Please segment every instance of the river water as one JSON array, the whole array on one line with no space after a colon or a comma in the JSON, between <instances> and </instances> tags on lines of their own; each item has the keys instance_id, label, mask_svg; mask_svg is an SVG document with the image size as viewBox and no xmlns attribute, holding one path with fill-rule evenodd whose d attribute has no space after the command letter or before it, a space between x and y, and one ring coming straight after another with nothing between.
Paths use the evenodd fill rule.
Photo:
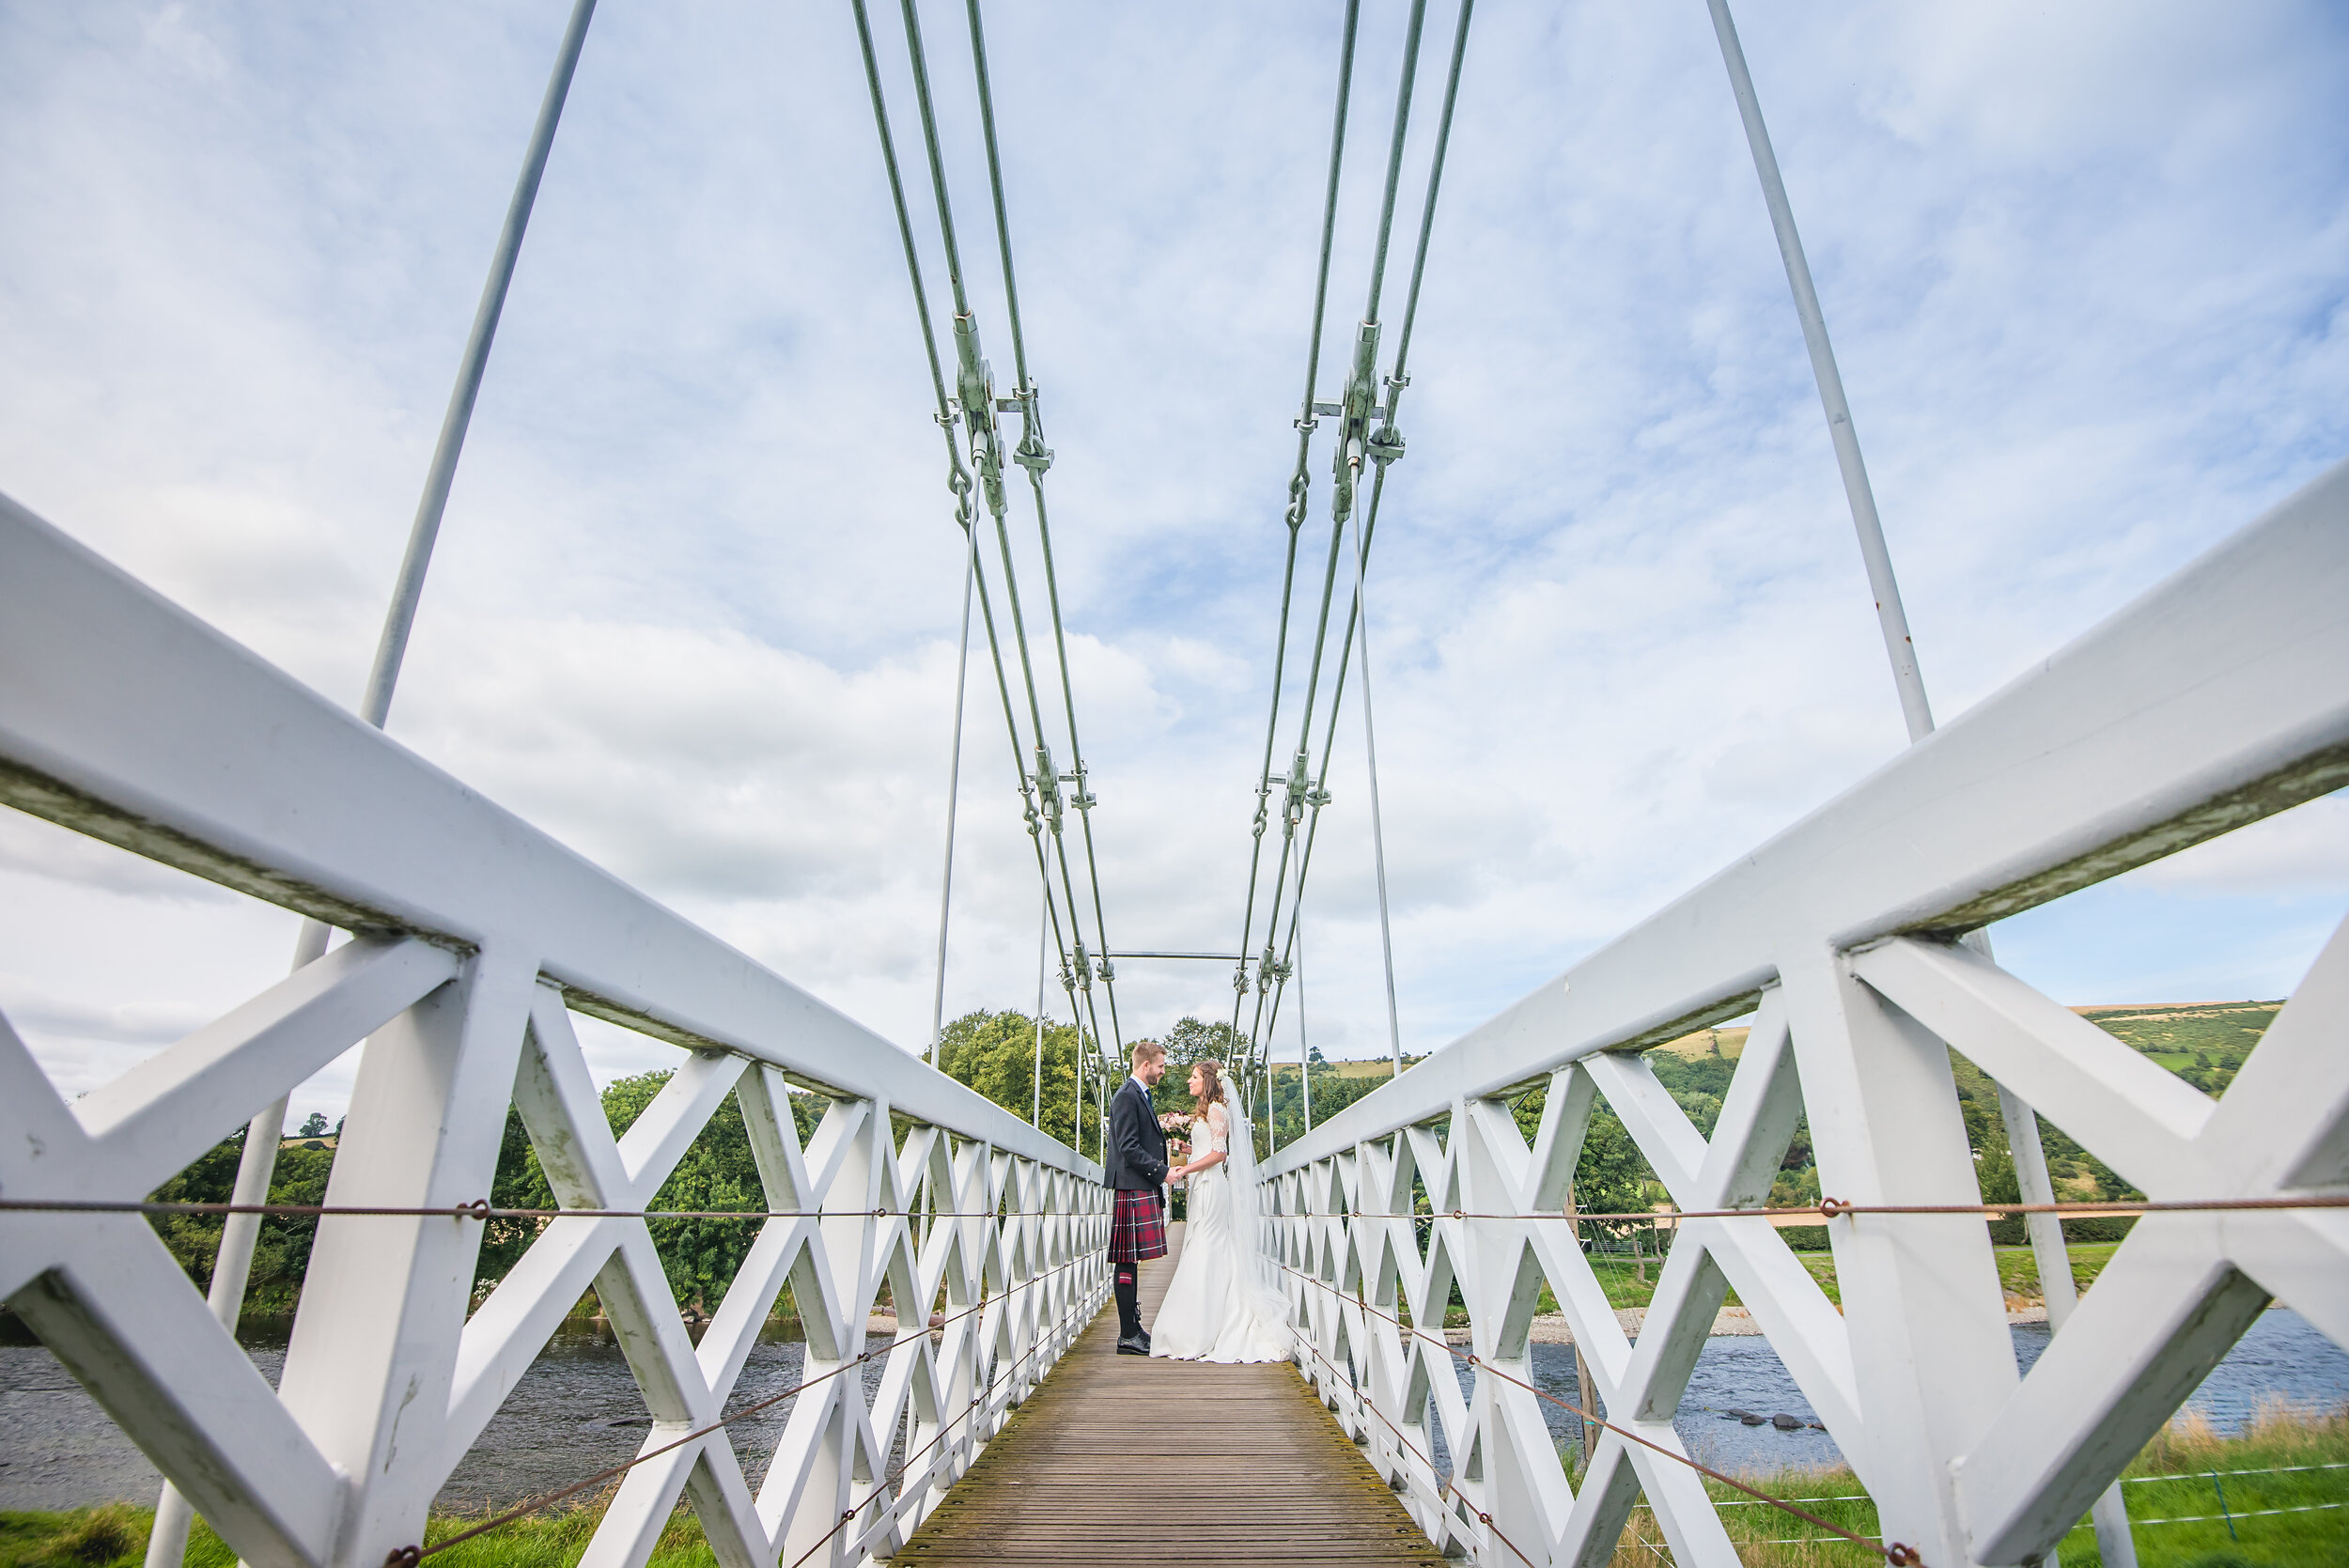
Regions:
<instances>
[{"instance_id":1,"label":"river water","mask_svg":"<svg viewBox=\"0 0 2349 1568\"><path fill-rule=\"evenodd\" d=\"M443 1509L470 1510L518 1500L627 1460L642 1444L647 1423L624 1358L607 1331L578 1326L562 1331L538 1358L438 1499ZM152 1502L159 1482L156 1472L49 1352L37 1344L0 1344L0 1509L64 1508L117 1500ZM1841 1453L1824 1431L1745 1425L1732 1409L1812 1422L1816 1417L1766 1339L1759 1337L1716 1337L1702 1353L1674 1423L1694 1458L1730 1471L1759 1471L1837 1463ZM2325 1409L2349 1402L2349 1356L2288 1310L2265 1312L2188 1403L2222 1432L2237 1431L2263 1401L2279 1398ZM728 1407L754 1404L796 1382L803 1348L786 1329L755 1346ZM735 1445L755 1486L793 1404L787 1399L736 1424ZM1573 1351L1568 1345L1533 1347L1534 1381L1562 1399L1575 1399ZM283 1362L282 1332L261 1330L247 1349L273 1385ZM2018 1365L2027 1370L2048 1343L2045 1327L2013 1327ZM1544 1404L1552 1436L1567 1438L1576 1421L1567 1411ZM875 1362L861 1369L870 1392L881 1371Z\"/></svg>"}]
</instances>

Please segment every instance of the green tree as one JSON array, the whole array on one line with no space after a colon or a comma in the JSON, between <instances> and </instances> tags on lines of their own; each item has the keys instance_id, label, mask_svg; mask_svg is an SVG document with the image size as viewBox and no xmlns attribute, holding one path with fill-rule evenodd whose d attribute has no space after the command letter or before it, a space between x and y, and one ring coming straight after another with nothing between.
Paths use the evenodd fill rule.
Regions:
<instances>
[{"instance_id":1,"label":"green tree","mask_svg":"<svg viewBox=\"0 0 2349 1568\"><path fill-rule=\"evenodd\" d=\"M261 1221L248 1281L245 1311L264 1314L289 1313L297 1304L317 1226L316 1219L272 1216ZM245 1138L241 1128L157 1189L151 1197L158 1202L225 1203L230 1201ZM150 1219L172 1254L200 1290L209 1287L225 1219L215 1215L161 1215ZM334 1157L334 1149L293 1146L279 1150L267 1200L273 1204L314 1205L322 1203Z\"/></svg>"},{"instance_id":2,"label":"green tree","mask_svg":"<svg viewBox=\"0 0 2349 1568\"><path fill-rule=\"evenodd\" d=\"M998 1013L981 1009L954 1019L941 1032L939 1068L1023 1121L1030 1120L1037 1099L1036 1018L1012 1009ZM1097 1073L1121 1071L1097 1054L1091 1035L1073 1024L1057 1023L1044 1018L1041 1131L1091 1156L1100 1150ZM1078 1101L1081 1057L1084 1062L1081 1107Z\"/></svg>"},{"instance_id":3,"label":"green tree","mask_svg":"<svg viewBox=\"0 0 2349 1568\"><path fill-rule=\"evenodd\" d=\"M1169 1068L1153 1092L1153 1106L1160 1112L1191 1113L1196 1102L1187 1083L1192 1064L1213 1060L1228 1072L1245 1054L1245 1047L1231 1024L1221 1021L1209 1023L1188 1015L1168 1030L1160 1041L1167 1050Z\"/></svg>"},{"instance_id":4,"label":"green tree","mask_svg":"<svg viewBox=\"0 0 2349 1568\"><path fill-rule=\"evenodd\" d=\"M738 1096L728 1094L647 1206L656 1210L762 1212L768 1207ZM758 1221L716 1219L651 1221L649 1229L677 1304L713 1311L758 1235ZM490 1196L495 1208L541 1209L557 1206L518 1111L509 1110ZM524 1219L489 1221L476 1267L474 1294L482 1296L509 1272L545 1227L542 1220ZM619 1079L601 1092L601 1106L614 1137L621 1137L673 1077L663 1069ZM819 1119L825 1103L819 1094L795 1094L789 1096L794 1125L802 1145Z\"/></svg>"}]
</instances>

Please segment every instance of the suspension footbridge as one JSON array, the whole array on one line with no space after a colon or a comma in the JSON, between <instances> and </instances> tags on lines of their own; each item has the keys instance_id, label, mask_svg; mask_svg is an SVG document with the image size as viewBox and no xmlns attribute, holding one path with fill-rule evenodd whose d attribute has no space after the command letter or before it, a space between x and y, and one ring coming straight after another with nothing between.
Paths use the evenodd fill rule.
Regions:
<instances>
[{"instance_id":1,"label":"suspension footbridge","mask_svg":"<svg viewBox=\"0 0 2349 1568\"><path fill-rule=\"evenodd\" d=\"M518 179L361 709L347 711L240 646L16 503L0 499L0 801L62 827L299 913L309 922L287 978L70 1103L0 1019L0 1295L166 1476L148 1568L179 1568L193 1513L257 1568L411 1568L454 1543L426 1532L430 1504L566 1315L592 1289L613 1322L652 1421L634 1461L583 1478L600 1518L584 1560L638 1568L687 1506L724 1568L1034 1560L1111 1560L1073 1545L1144 1458L1101 1448L1113 1423L1172 1436L1201 1389L1247 1406L1248 1436L1208 1452L1171 1529L1143 1555L1179 1559L1187 1528L1284 1560L1324 1555L1483 1564L1607 1562L1643 1505L1673 1561L1728 1568L1719 1487L1673 1430L1699 1346L1734 1288L1846 1456L1880 1521L1842 1534L1891 1564L2045 1561L2084 1516L2108 1563L2134 1560L2115 1477L2272 1299L2349 1345L2349 929L2335 933L2220 1101L2165 1072L1999 966L1986 928L2349 784L2349 466L2336 468L1953 722L1937 728L1795 221L1725 0L1709 0L1733 93L1774 223L1912 744L1901 756L1392 1080L1268 1155L1260 1242L1285 1283L1295 1351L1281 1366L1180 1373L1101 1355L1107 1229L1100 1165L690 924L381 733L501 308L595 8L578 0ZM1299 960L1299 909L1351 671L1382 889L1366 588L1472 8L1413 0L1392 94L1380 93L1380 211L1371 255L1338 255L1334 214L1353 113L1359 8L1348 5L1333 94L1320 263L1283 520L1288 533L1245 895L1236 897L1235 1068L1253 1094ZM966 0L1013 384L999 386L965 275L921 13L904 0L893 31L852 0L875 127L943 436L945 496L1032 838L1048 970L1095 1047L1078 1092L1098 1096L1119 1068L1115 962L1044 477L1052 458L1019 315L978 0ZM273 1388L232 1333L289 1092L365 1043L281 1379ZM682 1323L652 1238L664 1180L721 1108L739 1106L765 1207L728 1215L756 1237L697 1342ZM1636 1338L1620 1327L1577 1240L1570 1187L1594 1114L1610 1108L1680 1210L1653 1306ZM2066 1131L2144 1196L2139 1219L2091 1291L2072 1291L2040 1121ZM241 1126L249 1128L208 1294L199 1293L148 1225L149 1193ZM509 1108L520 1115L553 1194L520 1263L477 1304L470 1296ZM1751 1031L1716 1126L1702 1133L1666 1092L1642 1052L1690 1029L1750 1015ZM596 1017L675 1048L678 1066L650 1108L615 1136L603 1117L575 1019ZM1984 1219L2023 1215L2038 1249L2055 1337L2028 1375L2017 1372ZM1828 1231L1842 1299L1831 1302L1767 1211L1771 1176L1806 1117L1828 1200L1803 1211ZM1996 1080L2020 1201L1985 1205L1951 1077L1954 1051ZM786 1289L808 1335L797 1380L754 1398L740 1385L750 1345ZM1569 1322L1591 1393L1573 1403L1532 1375L1528 1329L1546 1286ZM1423 74L1440 83L1434 156L1408 189L1403 154ZM904 156L881 63L904 59L921 165ZM1330 331L1331 278L1351 260L1368 284L1361 316ZM749 1412L783 1412L762 1469L732 1430ZM1012 528L1034 528L1045 577L1023 594ZM1590 1447L1563 1454L1544 1413L1569 1402ZM1546 1091L1529 1138L1510 1104Z\"/></svg>"}]
</instances>

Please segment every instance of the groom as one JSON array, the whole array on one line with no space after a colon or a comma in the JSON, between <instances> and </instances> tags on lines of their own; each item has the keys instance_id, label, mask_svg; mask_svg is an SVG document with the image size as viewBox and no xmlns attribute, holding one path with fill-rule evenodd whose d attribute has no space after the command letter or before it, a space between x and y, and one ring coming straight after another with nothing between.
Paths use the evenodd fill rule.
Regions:
<instances>
[{"instance_id":1,"label":"groom","mask_svg":"<svg viewBox=\"0 0 2349 1568\"><path fill-rule=\"evenodd\" d=\"M1132 1073L1111 1100L1104 1181L1115 1193L1109 1250L1119 1318L1118 1354L1148 1355L1151 1338L1139 1320L1138 1262L1165 1256L1168 1250L1160 1191L1169 1171L1166 1140L1154 1110L1150 1092L1167 1070L1165 1048L1155 1041L1137 1041L1131 1051Z\"/></svg>"}]
</instances>

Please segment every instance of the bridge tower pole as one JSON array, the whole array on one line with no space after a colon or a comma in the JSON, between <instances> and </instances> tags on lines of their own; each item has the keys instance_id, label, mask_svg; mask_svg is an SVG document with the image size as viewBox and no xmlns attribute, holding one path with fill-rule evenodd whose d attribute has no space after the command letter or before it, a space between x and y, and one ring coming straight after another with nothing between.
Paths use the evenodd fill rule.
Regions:
<instances>
[{"instance_id":1,"label":"bridge tower pole","mask_svg":"<svg viewBox=\"0 0 2349 1568\"><path fill-rule=\"evenodd\" d=\"M1828 423L1911 744L1933 733L1936 726L1880 519L1808 262L1727 0L1706 0L1785 268ZM1999 1106L2023 1202L2050 1206L2056 1202L2033 1109L2009 1087L1999 1084ZM2026 1217L2052 1332L2060 1330L2077 1302L2061 1220L2050 1213L2033 1213ZM2100 1556L2108 1568L2136 1568L2137 1560L2123 1494L2117 1482L2095 1502L2092 1512ZM1985 957L1991 956L1987 930L1975 930L1964 940Z\"/></svg>"}]
</instances>

